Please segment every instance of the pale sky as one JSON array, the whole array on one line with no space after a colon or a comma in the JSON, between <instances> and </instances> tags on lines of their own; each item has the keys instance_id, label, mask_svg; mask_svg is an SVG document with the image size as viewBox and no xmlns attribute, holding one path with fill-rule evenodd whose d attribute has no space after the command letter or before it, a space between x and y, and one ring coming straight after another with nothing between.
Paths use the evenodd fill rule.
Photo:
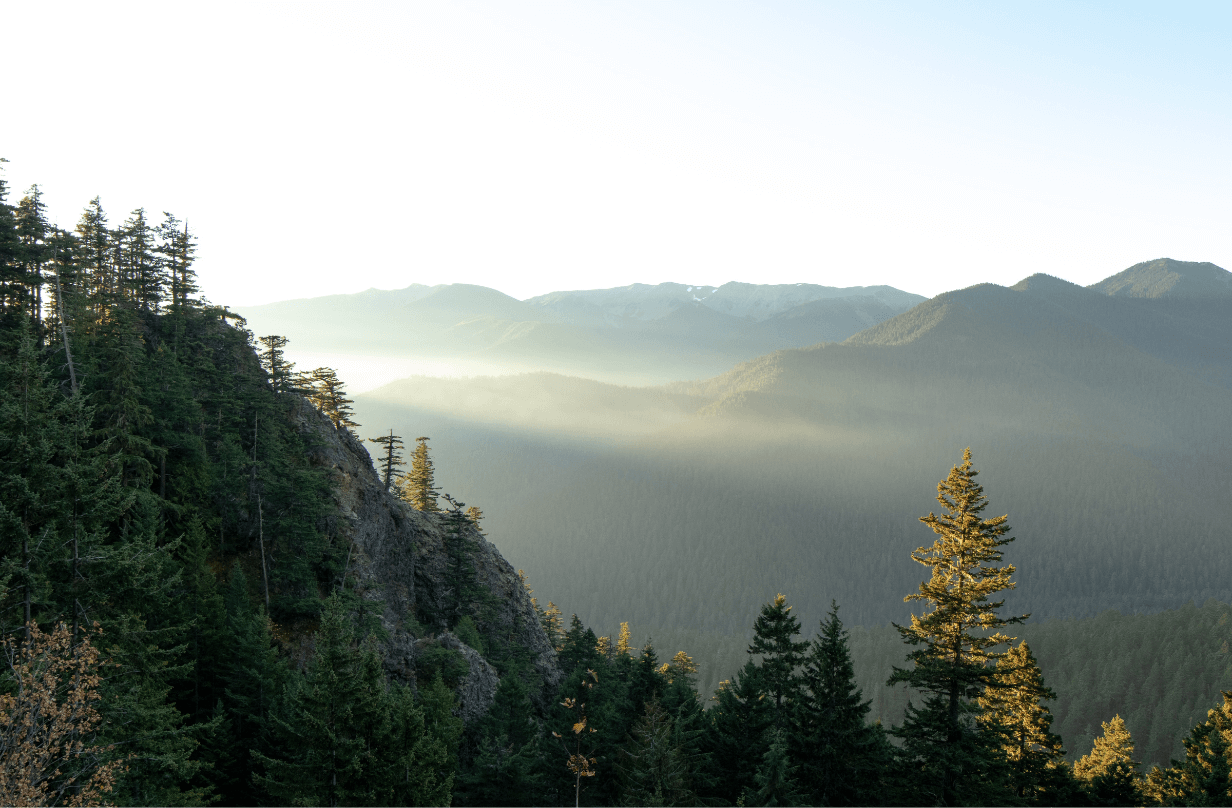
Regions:
<instances>
[{"instance_id":1,"label":"pale sky","mask_svg":"<svg viewBox=\"0 0 1232 808\"><path fill-rule=\"evenodd\" d=\"M928 295L984 281L1008 284L1039 270L1087 285L1139 261L1166 256L1232 266L1232 3L611 2L183 3L107 3L5 2L0 20L5 83L0 144L14 203L33 181L43 188L54 221L72 228L87 200L98 194L115 225L137 206L186 218L200 238L200 281L209 299L234 306L416 283L477 282L521 298L558 289L611 287L635 282L885 284Z\"/></svg>"}]
</instances>

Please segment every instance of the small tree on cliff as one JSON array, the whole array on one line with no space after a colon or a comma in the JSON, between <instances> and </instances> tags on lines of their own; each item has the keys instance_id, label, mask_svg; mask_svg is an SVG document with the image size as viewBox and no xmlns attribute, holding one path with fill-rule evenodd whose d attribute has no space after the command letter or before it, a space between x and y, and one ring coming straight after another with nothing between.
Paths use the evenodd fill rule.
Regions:
<instances>
[{"instance_id":1,"label":"small tree on cliff","mask_svg":"<svg viewBox=\"0 0 1232 808\"><path fill-rule=\"evenodd\" d=\"M439 512L437 501L437 493L440 489L434 485L434 469L427 442L430 438L421 436L416 439L416 446L412 454L411 471L397 482L399 496L418 510L430 512Z\"/></svg>"},{"instance_id":2,"label":"small tree on cliff","mask_svg":"<svg viewBox=\"0 0 1232 808\"><path fill-rule=\"evenodd\" d=\"M351 405L354 402L346 397L344 388L335 371L327 367L321 367L312 371L311 376L313 388L310 398L320 411L328 417L336 428L344 428L351 429L359 425L350 418L353 413Z\"/></svg>"},{"instance_id":3,"label":"small tree on cliff","mask_svg":"<svg viewBox=\"0 0 1232 808\"><path fill-rule=\"evenodd\" d=\"M367 439L371 442L377 443L383 447L382 455L379 459L379 467L384 485L388 492L395 482L405 475L405 472L397 468L405 463L400 450L405 447L400 436L395 435L391 429L389 435Z\"/></svg>"}]
</instances>

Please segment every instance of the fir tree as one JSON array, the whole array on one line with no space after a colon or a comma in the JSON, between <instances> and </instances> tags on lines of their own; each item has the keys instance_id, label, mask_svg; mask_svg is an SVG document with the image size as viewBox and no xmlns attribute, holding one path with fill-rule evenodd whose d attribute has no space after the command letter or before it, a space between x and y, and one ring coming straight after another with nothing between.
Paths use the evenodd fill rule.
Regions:
<instances>
[{"instance_id":1,"label":"fir tree","mask_svg":"<svg viewBox=\"0 0 1232 808\"><path fill-rule=\"evenodd\" d=\"M948 804L992 801L1001 787L997 736L981 731L975 722L979 707L973 702L996 679L993 664L1000 656L993 649L1011 640L998 630L1009 624L1020 622L1026 617L1001 618L997 612L1004 603L990 598L1012 587L1013 565L1001 565L1003 547L1010 542L1008 516L982 519L988 502L966 449L961 463L938 486L937 500L946 512L921 518L938 536L932 547L921 547L912 553L913 560L931 569L932 577L904 600L924 602L924 614L912 616L910 626L896 626L905 642L917 648L908 654L912 669L895 668L887 684L903 683L926 694L922 707L909 706L903 725L892 732L903 741L902 753L909 767L916 769L920 798Z\"/></svg>"},{"instance_id":2,"label":"fir tree","mask_svg":"<svg viewBox=\"0 0 1232 808\"><path fill-rule=\"evenodd\" d=\"M809 643L792 639L800 634L800 622L791 612L792 607L786 604L785 596L780 593L771 603L764 604L754 624L754 637L746 653L760 656L759 681L764 693L770 698L776 726L784 730L789 724L788 717L799 695L800 679L797 672Z\"/></svg>"},{"instance_id":3,"label":"fir tree","mask_svg":"<svg viewBox=\"0 0 1232 808\"><path fill-rule=\"evenodd\" d=\"M997 662L995 679L979 698L978 703L983 712L979 719L986 731L1002 735L1002 751L1009 763L1018 797L1029 800L1039 799L1056 778L1056 768L1065 755L1059 736L1050 731L1052 717L1050 709L1041 702L1055 700L1056 694L1043 684L1042 674L1027 644L1023 642L1007 651Z\"/></svg>"},{"instance_id":4,"label":"fir tree","mask_svg":"<svg viewBox=\"0 0 1232 808\"><path fill-rule=\"evenodd\" d=\"M716 788L719 798L733 804L747 790L756 790L755 775L761 766L766 752L774 719L773 712L760 687L758 669L750 659L733 679L720 682L713 699L717 704L708 712L712 725L709 750L720 778Z\"/></svg>"},{"instance_id":5,"label":"fir tree","mask_svg":"<svg viewBox=\"0 0 1232 808\"><path fill-rule=\"evenodd\" d=\"M437 494L439 490L434 483L434 466L429 454L428 437L418 437L413 452L410 472L398 481L398 491L401 498L408 502L418 510L429 512L439 512L437 501Z\"/></svg>"},{"instance_id":6,"label":"fir tree","mask_svg":"<svg viewBox=\"0 0 1232 808\"><path fill-rule=\"evenodd\" d=\"M479 723L477 749L472 765L461 775L460 804L481 805L527 805L542 804L543 774L538 763L541 753L539 732L533 717L534 711L526 685L518 675L507 675L500 678L492 705Z\"/></svg>"},{"instance_id":7,"label":"fir tree","mask_svg":"<svg viewBox=\"0 0 1232 808\"><path fill-rule=\"evenodd\" d=\"M347 428L351 430L359 425L350 418L353 413L351 406L353 401L347 398L342 384L333 368L321 367L312 371L313 391L311 399L321 412L328 417L337 429Z\"/></svg>"},{"instance_id":8,"label":"fir tree","mask_svg":"<svg viewBox=\"0 0 1232 808\"><path fill-rule=\"evenodd\" d=\"M292 372L295 365L285 359L285 348L289 341L286 337L278 335L268 335L259 338L262 349L258 354L261 360L261 364L269 376L271 384L275 392L289 392L291 387Z\"/></svg>"},{"instance_id":9,"label":"fir tree","mask_svg":"<svg viewBox=\"0 0 1232 808\"><path fill-rule=\"evenodd\" d=\"M1102 723L1103 735L1095 739L1092 751L1075 763L1073 769L1074 774L1093 805L1138 805L1141 798L1139 787L1138 763L1134 758L1134 742L1120 715L1116 715L1111 721Z\"/></svg>"},{"instance_id":10,"label":"fir tree","mask_svg":"<svg viewBox=\"0 0 1232 808\"><path fill-rule=\"evenodd\" d=\"M1232 692L1222 691L1223 701L1221 705L1208 711L1207 719L1194 727L1182 741L1185 751L1184 761L1173 760L1170 767L1163 769L1157 766L1149 772L1143 789L1152 800L1162 805L1232 805Z\"/></svg>"},{"instance_id":11,"label":"fir tree","mask_svg":"<svg viewBox=\"0 0 1232 808\"><path fill-rule=\"evenodd\" d=\"M389 435L367 439L378 444L384 448L378 460L378 466L385 489L389 491L396 480L406 473L397 468L405 463L400 452L404 447L401 437L394 434L391 428Z\"/></svg>"},{"instance_id":12,"label":"fir tree","mask_svg":"<svg viewBox=\"0 0 1232 808\"><path fill-rule=\"evenodd\" d=\"M869 804L877 800L879 780L889 763L890 751L883 729L866 723L871 703L864 700L855 680L855 672L848 644L848 636L838 616L838 604L832 601L831 612L821 623L819 635L810 645L802 670L803 694L795 716L801 764L799 775L802 790L812 796L813 805Z\"/></svg>"},{"instance_id":13,"label":"fir tree","mask_svg":"<svg viewBox=\"0 0 1232 808\"><path fill-rule=\"evenodd\" d=\"M760 806L787 806L798 805L801 797L795 778L796 768L792 765L788 750L788 740L786 731L779 727L769 729L770 743L754 776L755 788L746 793L745 803Z\"/></svg>"},{"instance_id":14,"label":"fir tree","mask_svg":"<svg viewBox=\"0 0 1232 808\"><path fill-rule=\"evenodd\" d=\"M695 805L697 799L691 788L691 779L687 759L678 746L673 720L657 699L645 704L643 713L634 724L622 749L617 769L622 783L622 804L632 806L680 806Z\"/></svg>"},{"instance_id":15,"label":"fir tree","mask_svg":"<svg viewBox=\"0 0 1232 808\"><path fill-rule=\"evenodd\" d=\"M564 630L561 610L550 600L542 616L542 625L551 646L559 652L563 648Z\"/></svg>"}]
</instances>

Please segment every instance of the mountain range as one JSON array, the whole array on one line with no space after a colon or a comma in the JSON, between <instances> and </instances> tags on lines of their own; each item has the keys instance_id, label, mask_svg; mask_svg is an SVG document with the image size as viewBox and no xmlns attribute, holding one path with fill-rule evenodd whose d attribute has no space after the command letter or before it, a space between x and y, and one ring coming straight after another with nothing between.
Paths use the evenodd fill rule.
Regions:
<instances>
[{"instance_id":1,"label":"mountain range","mask_svg":"<svg viewBox=\"0 0 1232 808\"><path fill-rule=\"evenodd\" d=\"M1011 287L983 284L937 296L837 343L774 351L706 380L633 388L544 373L481 379L406 379L355 398L364 434L429 435L442 489L484 509L486 531L512 564L530 571L537 592L605 632L623 620L674 647L717 648L746 631L759 604L785 592L807 626L837 600L850 624L872 626L905 619L910 609L902 600L926 573L909 556L932 537L917 519L936 509L935 485L970 446L990 499L990 515L1009 514L1016 541L1006 551L1018 584L1006 607L1039 619L1091 616L1109 608L1148 613L1210 598L1232 601L1232 534L1232 284L1218 266L1164 260L1140 264L1089 288L1037 274Z\"/></svg>"},{"instance_id":2,"label":"mountain range","mask_svg":"<svg viewBox=\"0 0 1232 808\"><path fill-rule=\"evenodd\" d=\"M303 364L331 364L359 390L425 369L435 375L466 375L550 371L621 383L643 384L710 377L737 363L777 349L841 340L909 309L925 298L886 286L837 288L809 284L767 285L729 283L716 287L665 283L656 285L637 284L613 289L557 292L520 301L489 288L464 284L410 287L290 301L237 309L257 335L280 334L291 339L290 358Z\"/></svg>"}]
</instances>

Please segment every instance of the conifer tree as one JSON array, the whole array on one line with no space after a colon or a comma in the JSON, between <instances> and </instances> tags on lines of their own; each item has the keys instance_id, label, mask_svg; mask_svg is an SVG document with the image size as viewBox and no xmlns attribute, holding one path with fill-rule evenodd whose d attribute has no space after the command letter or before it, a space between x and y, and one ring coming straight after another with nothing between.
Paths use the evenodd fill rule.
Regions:
<instances>
[{"instance_id":1,"label":"conifer tree","mask_svg":"<svg viewBox=\"0 0 1232 808\"><path fill-rule=\"evenodd\" d=\"M986 731L1002 735L1002 751L1009 763L1018 798L1036 800L1057 778L1056 767L1063 759L1065 753L1059 737L1051 731L1052 712L1042 702L1056 699L1056 694L1043 683L1042 674L1027 644L1023 642L1009 650L997 662L995 680L977 700L983 711L980 721Z\"/></svg>"},{"instance_id":2,"label":"conifer tree","mask_svg":"<svg viewBox=\"0 0 1232 808\"><path fill-rule=\"evenodd\" d=\"M1162 805L1232 805L1232 691L1222 691L1223 701L1221 705L1208 711L1207 719L1192 728L1188 736L1182 740L1186 755L1183 761L1173 760L1168 768L1153 767L1148 774L1143 789L1152 800Z\"/></svg>"},{"instance_id":3,"label":"conifer tree","mask_svg":"<svg viewBox=\"0 0 1232 808\"><path fill-rule=\"evenodd\" d=\"M391 428L389 435L367 439L384 447L378 462L382 480L386 490L390 490L396 480L406 473L397 468L405 463L400 452L404 447L401 437L394 434Z\"/></svg>"},{"instance_id":4,"label":"conifer tree","mask_svg":"<svg viewBox=\"0 0 1232 808\"><path fill-rule=\"evenodd\" d=\"M46 207L42 200L42 193L37 185L33 185L16 207L16 233L20 243L21 271L17 281L26 289L26 298L22 307L34 321L36 339L39 345L43 345L42 318L42 304L43 268L50 255L48 239L51 229L46 217Z\"/></svg>"},{"instance_id":5,"label":"conifer tree","mask_svg":"<svg viewBox=\"0 0 1232 808\"><path fill-rule=\"evenodd\" d=\"M563 648L564 632L563 620L561 610L550 600L542 616L542 625L550 644L559 652Z\"/></svg>"},{"instance_id":6,"label":"conifer tree","mask_svg":"<svg viewBox=\"0 0 1232 808\"><path fill-rule=\"evenodd\" d=\"M1102 723L1103 735L1095 739L1092 751L1078 760L1073 767L1074 776L1080 783L1093 805L1138 805L1141 798L1139 786L1138 764L1134 757L1134 742L1120 715L1115 715L1111 721Z\"/></svg>"},{"instance_id":7,"label":"conifer tree","mask_svg":"<svg viewBox=\"0 0 1232 808\"><path fill-rule=\"evenodd\" d=\"M717 703L708 713L712 723L710 751L719 776L717 791L724 801L734 804L746 791L756 789L755 775L761 766L767 749L774 720L773 713L759 682L759 670L750 659L733 679L721 681L712 699Z\"/></svg>"},{"instance_id":8,"label":"conifer tree","mask_svg":"<svg viewBox=\"0 0 1232 808\"><path fill-rule=\"evenodd\" d=\"M192 295L197 291L196 276L192 267L195 260L196 246L196 238L190 231L186 222L182 222L168 212L164 212L164 221L156 228L159 240L156 250L170 287L170 301L172 309L179 309L189 306Z\"/></svg>"},{"instance_id":9,"label":"conifer tree","mask_svg":"<svg viewBox=\"0 0 1232 808\"><path fill-rule=\"evenodd\" d=\"M673 720L657 699L645 704L643 713L634 724L622 749L617 767L622 786L622 804L632 806L684 806L697 804L697 798L691 788L691 778L687 760L676 743Z\"/></svg>"},{"instance_id":10,"label":"conifer tree","mask_svg":"<svg viewBox=\"0 0 1232 808\"><path fill-rule=\"evenodd\" d=\"M483 518L483 511L477 506L473 505L466 509L465 513L467 517L480 533L483 533L480 523Z\"/></svg>"},{"instance_id":11,"label":"conifer tree","mask_svg":"<svg viewBox=\"0 0 1232 808\"><path fill-rule=\"evenodd\" d=\"M428 437L416 437L416 446L412 454L411 470L397 484L400 497L411 504L415 509L428 512L439 512L437 501L437 494L440 489L434 485L434 466L429 454Z\"/></svg>"},{"instance_id":12,"label":"conifer tree","mask_svg":"<svg viewBox=\"0 0 1232 808\"><path fill-rule=\"evenodd\" d=\"M788 736L785 730L776 726L769 729L770 743L754 776L755 787L745 799L745 803L760 806L790 806L800 804L801 794L795 778L796 768L792 764L788 749Z\"/></svg>"},{"instance_id":13,"label":"conifer tree","mask_svg":"<svg viewBox=\"0 0 1232 808\"><path fill-rule=\"evenodd\" d=\"M289 392L294 364L286 361L284 350L289 341L286 337L278 335L269 335L258 338L262 348L258 354L262 365L269 377L272 386L275 392Z\"/></svg>"},{"instance_id":14,"label":"conifer tree","mask_svg":"<svg viewBox=\"0 0 1232 808\"><path fill-rule=\"evenodd\" d=\"M616 645L616 652L618 656L628 657L631 653L631 635L628 622L621 622Z\"/></svg>"},{"instance_id":15,"label":"conifer tree","mask_svg":"<svg viewBox=\"0 0 1232 808\"><path fill-rule=\"evenodd\" d=\"M984 520L981 515L988 504L967 448L960 463L937 487L937 500L946 511L919 519L938 535L933 545L912 552L913 560L931 569L931 578L904 600L924 602L923 615L912 615L910 626L896 626L905 642L917 648L908 654L912 669L895 668L887 684L903 683L925 694L923 706L909 705L903 725L892 732L902 740L902 753L908 766L916 770L920 798L951 804L993 801L1002 785L996 736L980 730L975 721L979 707L973 702L996 679L993 664L1001 655L992 650L1011 640L999 630L1026 617L1001 618L997 613L1005 601L990 598L1012 587L1013 565L1002 565L1002 548L1012 541L1006 515Z\"/></svg>"},{"instance_id":16,"label":"conifer tree","mask_svg":"<svg viewBox=\"0 0 1232 808\"><path fill-rule=\"evenodd\" d=\"M340 598L335 594L327 601L317 636L314 656L303 679L293 679L274 718L276 739L269 754L254 750L253 757L265 770L254 778L258 785L285 804L356 805L390 804L416 798L440 799L448 793L449 783L440 779L437 767L445 750L426 725L424 712L415 707L409 693L399 685L387 690L376 650L358 641Z\"/></svg>"},{"instance_id":17,"label":"conifer tree","mask_svg":"<svg viewBox=\"0 0 1232 808\"><path fill-rule=\"evenodd\" d=\"M311 375L314 387L311 399L321 412L329 418L336 428L340 429L344 428L352 430L359 425L350 418L353 413L351 408L352 400L346 398L342 383L333 369L326 367L321 367L314 370Z\"/></svg>"},{"instance_id":18,"label":"conifer tree","mask_svg":"<svg viewBox=\"0 0 1232 808\"><path fill-rule=\"evenodd\" d=\"M831 612L821 623L819 635L810 645L802 670L803 694L795 717L801 764L799 775L802 790L811 796L814 805L870 804L878 799L879 781L889 762L890 751L883 729L866 723L871 702L864 700L855 680L855 672L848 644L848 635L839 619L837 603L832 601Z\"/></svg>"},{"instance_id":19,"label":"conifer tree","mask_svg":"<svg viewBox=\"0 0 1232 808\"><path fill-rule=\"evenodd\" d=\"M792 639L800 634L800 622L791 612L792 607L786 604L785 596L779 593L771 603L764 604L754 624L754 638L746 652L751 655L760 655L759 672L760 686L771 701L776 726L784 730L788 726L790 714L799 696L800 680L797 670L803 660L804 653L809 643Z\"/></svg>"},{"instance_id":20,"label":"conifer tree","mask_svg":"<svg viewBox=\"0 0 1232 808\"><path fill-rule=\"evenodd\" d=\"M538 762L541 754L539 733L533 716L534 711L526 685L517 674L500 677L492 706L479 722L477 751L472 765L461 775L460 804L481 805L542 805L543 775Z\"/></svg>"}]
</instances>

